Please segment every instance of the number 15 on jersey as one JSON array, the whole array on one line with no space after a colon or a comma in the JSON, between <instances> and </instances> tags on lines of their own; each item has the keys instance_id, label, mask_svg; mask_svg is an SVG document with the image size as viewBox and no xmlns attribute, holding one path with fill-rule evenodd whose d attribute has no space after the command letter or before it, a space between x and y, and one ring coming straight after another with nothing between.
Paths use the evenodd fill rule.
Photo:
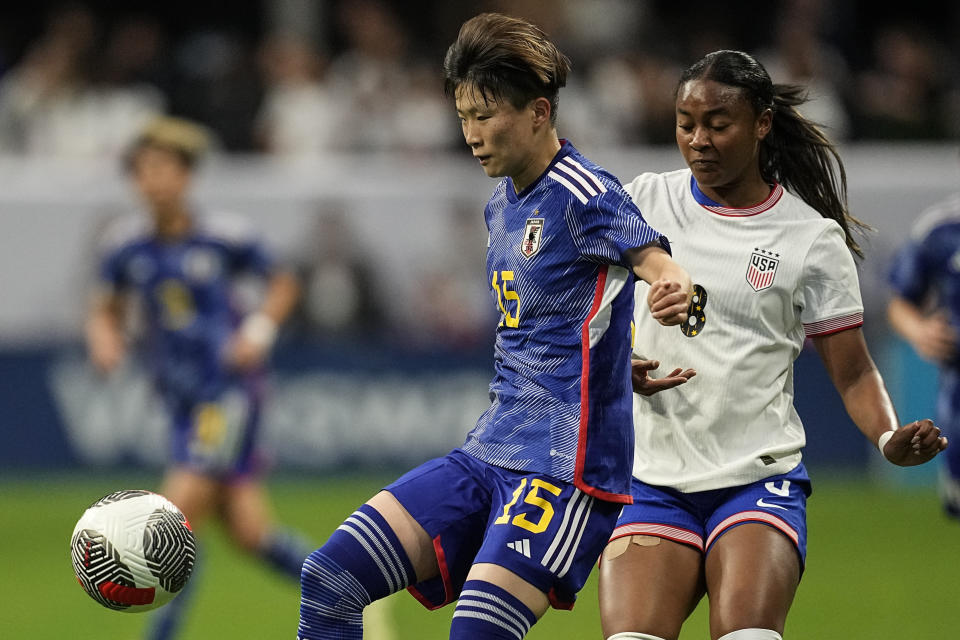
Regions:
<instances>
[{"instance_id":1,"label":"number 15 on jersey","mask_svg":"<svg viewBox=\"0 0 960 640\"><path fill-rule=\"evenodd\" d=\"M498 306L503 316L500 325L515 328L519 326L520 299L517 291L511 288L514 277L514 271L494 271L491 283L492 287L496 293Z\"/></svg>"}]
</instances>

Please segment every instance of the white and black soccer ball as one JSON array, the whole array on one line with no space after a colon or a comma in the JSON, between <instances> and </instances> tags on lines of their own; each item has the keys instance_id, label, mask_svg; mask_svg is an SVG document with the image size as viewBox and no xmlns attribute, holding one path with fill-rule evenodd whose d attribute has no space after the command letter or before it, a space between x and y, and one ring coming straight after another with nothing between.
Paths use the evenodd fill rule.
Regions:
<instances>
[{"instance_id":1,"label":"white and black soccer ball","mask_svg":"<svg viewBox=\"0 0 960 640\"><path fill-rule=\"evenodd\" d=\"M170 601L184 588L190 578L196 558L196 539L184 514L164 496L145 490L124 490L109 494L93 503L79 519L71 537L71 558L77 579L88 595L105 607L118 611L137 612L154 609Z\"/></svg>"}]
</instances>

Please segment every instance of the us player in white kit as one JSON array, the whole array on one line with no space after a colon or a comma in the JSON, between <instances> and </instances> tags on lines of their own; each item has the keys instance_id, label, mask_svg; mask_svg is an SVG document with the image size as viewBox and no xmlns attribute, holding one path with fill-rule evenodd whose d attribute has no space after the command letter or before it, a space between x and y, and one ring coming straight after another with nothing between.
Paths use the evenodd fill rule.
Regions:
<instances>
[{"instance_id":1,"label":"us player in white kit","mask_svg":"<svg viewBox=\"0 0 960 640\"><path fill-rule=\"evenodd\" d=\"M600 563L601 620L607 639L677 639L683 622L705 593L709 595L711 638L727 640L779 640L805 563L805 505L811 484L800 458L805 432L793 404L793 362L811 337L853 421L892 463L910 465L928 461L947 445L929 419L899 427L898 418L862 336L863 309L853 255L861 252L849 230L861 224L846 211L843 165L828 139L794 108L805 100L798 87L774 86L762 66L744 52L717 51L705 57L682 74L676 97L677 142L689 168L662 174L644 173L625 186L647 220L672 240L674 258L689 270L695 286L687 323L679 327L657 327L637 313L633 371L635 443L633 504L626 505ZM651 377L660 360L675 369L660 379ZM645 294L645 283L638 283L637 297Z\"/></svg>"}]
</instances>

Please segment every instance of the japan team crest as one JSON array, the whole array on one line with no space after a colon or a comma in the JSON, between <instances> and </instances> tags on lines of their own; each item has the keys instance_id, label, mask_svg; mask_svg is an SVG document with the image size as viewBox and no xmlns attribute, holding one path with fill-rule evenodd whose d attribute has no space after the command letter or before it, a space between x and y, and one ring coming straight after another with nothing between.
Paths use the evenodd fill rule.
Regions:
<instances>
[{"instance_id":1,"label":"japan team crest","mask_svg":"<svg viewBox=\"0 0 960 640\"><path fill-rule=\"evenodd\" d=\"M528 258L532 256L538 252L540 248L544 223L544 218L527 218L524 235L521 245L521 253Z\"/></svg>"},{"instance_id":2,"label":"japan team crest","mask_svg":"<svg viewBox=\"0 0 960 640\"><path fill-rule=\"evenodd\" d=\"M772 286L777 270L779 263L779 255L772 252L757 248L755 248L751 256L746 274L746 279L753 289L758 292Z\"/></svg>"}]
</instances>

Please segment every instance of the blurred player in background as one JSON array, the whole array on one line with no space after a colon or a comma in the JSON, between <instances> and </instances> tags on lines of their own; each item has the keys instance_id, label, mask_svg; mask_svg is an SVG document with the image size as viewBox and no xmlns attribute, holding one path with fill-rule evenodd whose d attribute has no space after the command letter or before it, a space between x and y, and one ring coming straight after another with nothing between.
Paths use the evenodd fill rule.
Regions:
<instances>
[{"instance_id":1,"label":"blurred player in background","mask_svg":"<svg viewBox=\"0 0 960 640\"><path fill-rule=\"evenodd\" d=\"M208 144L204 130L190 122L164 117L153 122L135 142L127 157L129 172L148 212L120 221L106 234L100 270L101 284L89 314L86 330L90 359L102 373L111 373L126 355L125 322L130 301L141 301L147 330L147 360L170 415L171 461L159 491L180 507L195 527L212 515L222 518L233 541L243 549L257 555L297 580L302 563L312 547L274 525L267 496L258 476L257 434L264 392L264 366L280 324L288 316L298 296L299 285L291 273L277 266L260 242L240 220L199 210L187 199L191 177ZM266 281L261 308L241 318L235 287L237 279L251 273ZM173 638L188 598L181 597L158 611L149 631L151 639Z\"/></svg>"},{"instance_id":2,"label":"blurred player in background","mask_svg":"<svg viewBox=\"0 0 960 640\"><path fill-rule=\"evenodd\" d=\"M674 258L688 269L696 285L688 319L679 329L660 327L638 311L633 375L636 440L632 505L626 505L600 563L600 597L602 628L607 639L677 639L682 624L705 593L709 596L711 637L726 640L779 640L804 566L806 542L805 507L811 484L801 460L805 432L793 405L793 362L810 337L852 420L891 463L914 466L932 459L947 443L929 419L901 426L860 330L863 310L853 253L862 253L850 231L861 224L847 213L844 167L831 142L795 109L806 100L800 87L773 85L765 69L747 53L718 50L683 72L676 93L676 141L689 168L662 174L643 173L625 187L647 219L662 232L676 237ZM650 377L661 361L697 369L674 368L663 379ZM638 282L638 297L647 286Z\"/></svg>"},{"instance_id":3,"label":"blurred player in background","mask_svg":"<svg viewBox=\"0 0 960 640\"><path fill-rule=\"evenodd\" d=\"M629 364L634 275L652 284L647 306L655 321L673 325L685 320L691 286L687 273L669 258L667 239L647 225L617 180L558 137L555 125L559 89L565 84L569 61L537 26L497 14L482 14L465 22L444 60L446 88L456 104L465 140L487 175L501 178L484 212L488 230L487 281L499 313L490 406L461 447L406 474L353 513L303 565L299 639L362 638L361 610L373 601L407 587L430 609L458 599L449 638L522 638L550 605L569 608L593 567L629 494L631 445Z\"/></svg>"},{"instance_id":4,"label":"blurred player in background","mask_svg":"<svg viewBox=\"0 0 960 640\"><path fill-rule=\"evenodd\" d=\"M921 357L940 367L937 409L938 422L948 436L960 436L960 364L957 349L960 320L960 193L924 211L915 224L910 238L894 259L889 278L893 293L888 309L889 323L913 348ZM951 517L960 518L960 447L954 446L943 455L940 477L940 492L945 510Z\"/></svg>"}]
</instances>

